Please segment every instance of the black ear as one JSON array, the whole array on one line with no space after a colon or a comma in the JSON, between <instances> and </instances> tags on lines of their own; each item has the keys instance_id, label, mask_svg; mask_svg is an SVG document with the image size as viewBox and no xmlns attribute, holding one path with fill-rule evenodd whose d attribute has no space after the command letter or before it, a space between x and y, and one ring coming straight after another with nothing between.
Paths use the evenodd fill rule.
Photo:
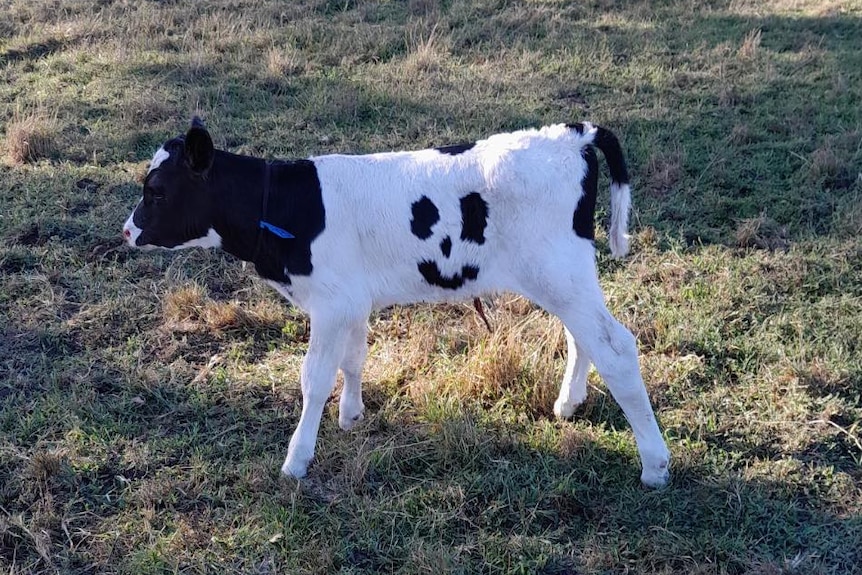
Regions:
<instances>
[{"instance_id":1,"label":"black ear","mask_svg":"<svg viewBox=\"0 0 862 575\"><path fill-rule=\"evenodd\" d=\"M214 155L214 146L212 140L201 119L195 116L192 121L191 127L187 133L185 139L185 155L186 161L191 169L198 174L204 174L212 166Z\"/></svg>"}]
</instances>

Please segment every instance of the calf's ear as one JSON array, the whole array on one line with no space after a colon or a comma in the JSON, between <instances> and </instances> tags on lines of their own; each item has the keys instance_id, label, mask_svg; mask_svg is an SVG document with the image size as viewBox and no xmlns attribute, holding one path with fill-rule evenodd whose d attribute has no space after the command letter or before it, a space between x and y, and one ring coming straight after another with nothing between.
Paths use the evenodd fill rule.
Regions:
<instances>
[{"instance_id":1,"label":"calf's ear","mask_svg":"<svg viewBox=\"0 0 862 575\"><path fill-rule=\"evenodd\" d=\"M185 137L185 158L190 168L195 172L199 174L203 174L211 167L214 156L214 146L211 138L202 121L196 115L191 126Z\"/></svg>"}]
</instances>

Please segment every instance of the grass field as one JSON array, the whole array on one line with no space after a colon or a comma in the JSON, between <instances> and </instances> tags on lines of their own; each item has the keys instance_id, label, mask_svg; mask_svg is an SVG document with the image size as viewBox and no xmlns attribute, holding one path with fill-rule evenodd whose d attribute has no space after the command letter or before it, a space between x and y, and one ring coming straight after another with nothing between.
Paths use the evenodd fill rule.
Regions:
<instances>
[{"instance_id":1,"label":"grass field","mask_svg":"<svg viewBox=\"0 0 862 575\"><path fill-rule=\"evenodd\" d=\"M0 0L0 522L0 573L235 573L862 574L862 4L857 0L610 1L526 0L84 1ZM278 475L299 412L298 369L307 341L307 321L239 263L216 252L133 253L121 244L120 227L140 195L140 177L158 144L184 130L195 111L204 116L220 148L272 157L414 148L469 141L501 130L589 119L619 134L630 162L634 189L633 252L625 261L610 260L603 235L598 238L599 265L610 308L638 336L644 377L673 456L671 486L659 492L642 489L631 428L595 373L590 374L590 396L571 422L556 422L551 411L564 365L562 327L523 299L505 293L487 301L491 334L469 305L395 307L372 316L365 384L366 421L354 432L342 433L333 401L324 416L316 459L302 483ZM609 205L604 179L599 204Z\"/></svg>"}]
</instances>

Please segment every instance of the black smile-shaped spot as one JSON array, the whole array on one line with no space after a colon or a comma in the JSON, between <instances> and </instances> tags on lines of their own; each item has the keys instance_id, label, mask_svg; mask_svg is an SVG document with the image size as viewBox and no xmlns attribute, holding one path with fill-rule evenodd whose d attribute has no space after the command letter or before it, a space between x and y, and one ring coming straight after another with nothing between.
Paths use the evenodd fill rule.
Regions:
<instances>
[{"instance_id":1,"label":"black smile-shaped spot","mask_svg":"<svg viewBox=\"0 0 862 575\"><path fill-rule=\"evenodd\" d=\"M420 272L429 284L438 286L445 289L457 290L463 286L467 280L474 280L478 277L479 269L478 267L470 265L463 266L460 274L457 273L452 276L443 276L438 266L435 262L426 260L419 263L418 268Z\"/></svg>"}]
</instances>

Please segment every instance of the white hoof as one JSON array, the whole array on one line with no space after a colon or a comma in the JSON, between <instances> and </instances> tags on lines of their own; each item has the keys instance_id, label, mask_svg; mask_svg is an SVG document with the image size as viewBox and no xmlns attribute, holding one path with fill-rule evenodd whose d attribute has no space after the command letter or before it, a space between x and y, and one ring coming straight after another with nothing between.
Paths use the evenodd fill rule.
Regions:
<instances>
[{"instance_id":1,"label":"white hoof","mask_svg":"<svg viewBox=\"0 0 862 575\"><path fill-rule=\"evenodd\" d=\"M359 423L364 419L364 412L360 411L359 413L351 417L340 414L339 419L339 425L342 430L346 431L350 431Z\"/></svg>"},{"instance_id":2,"label":"white hoof","mask_svg":"<svg viewBox=\"0 0 862 575\"><path fill-rule=\"evenodd\" d=\"M288 456L281 468L281 471L283 475L297 479L300 479L306 476L309 463L311 458L309 458L303 462L299 458Z\"/></svg>"},{"instance_id":3,"label":"white hoof","mask_svg":"<svg viewBox=\"0 0 862 575\"><path fill-rule=\"evenodd\" d=\"M560 419L571 419L575 412L587 398L585 394L583 397L574 397L569 399L569 401L564 401L558 397L554 404L554 414Z\"/></svg>"},{"instance_id":4,"label":"white hoof","mask_svg":"<svg viewBox=\"0 0 862 575\"><path fill-rule=\"evenodd\" d=\"M554 413L557 418L562 420L566 420L571 418L579 404L569 403L556 399L554 406Z\"/></svg>"},{"instance_id":5,"label":"white hoof","mask_svg":"<svg viewBox=\"0 0 862 575\"><path fill-rule=\"evenodd\" d=\"M642 484L648 488L657 489L665 487L669 482L670 477L669 468L669 458L665 458L656 465L644 468L642 472L641 479Z\"/></svg>"}]
</instances>

